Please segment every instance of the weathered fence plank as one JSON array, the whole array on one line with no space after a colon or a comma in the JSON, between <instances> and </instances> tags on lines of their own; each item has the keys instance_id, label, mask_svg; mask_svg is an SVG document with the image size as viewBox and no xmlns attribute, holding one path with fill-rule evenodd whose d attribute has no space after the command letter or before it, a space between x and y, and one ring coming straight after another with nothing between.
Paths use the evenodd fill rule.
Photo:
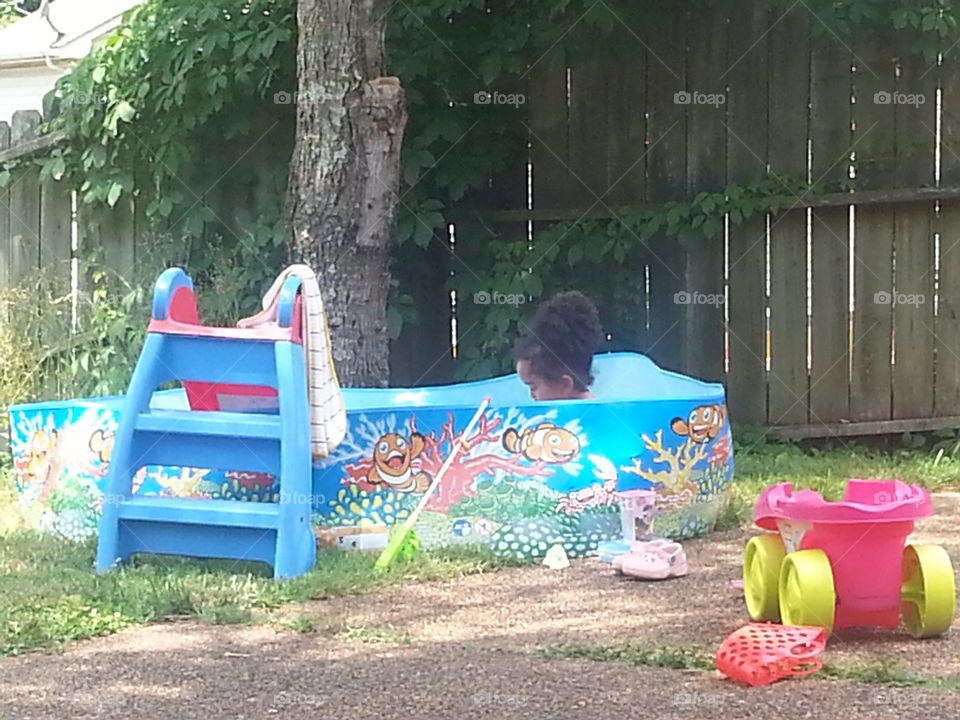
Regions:
<instances>
[{"instance_id":1,"label":"weathered fence plank","mask_svg":"<svg viewBox=\"0 0 960 720\"><path fill-rule=\"evenodd\" d=\"M770 230L770 275L771 279L770 316L771 370L769 380L769 423L774 424L789 424L808 422L807 323L806 298L807 238L807 210L795 210L773 218Z\"/></svg>"},{"instance_id":2,"label":"weathered fence plank","mask_svg":"<svg viewBox=\"0 0 960 720\"><path fill-rule=\"evenodd\" d=\"M686 70L687 22L679 12L665 21L665 26L650 36L648 43L647 79L648 119L647 194L649 201L656 203L682 199L686 196L686 121L683 106L675 102L675 95L686 90ZM659 235L651 238L650 287L650 342L643 350L662 366L676 370L682 367L682 329L678 318L677 293L683 290L685 257L675 238L667 238Z\"/></svg>"},{"instance_id":3,"label":"weathered fence plank","mask_svg":"<svg viewBox=\"0 0 960 720\"><path fill-rule=\"evenodd\" d=\"M770 320L771 370L769 380L769 422L777 424L806 422L808 418L807 317L807 212L801 209L774 215L770 227ZM810 13L804 8L795 6L771 28L769 35L769 77L767 101L769 109L769 135L777 140L769 146L769 166L772 173L782 176L807 177L807 159L808 115L805 111L810 77ZM780 47L792 47L791 53L779 52Z\"/></svg>"},{"instance_id":4,"label":"weathered fence plank","mask_svg":"<svg viewBox=\"0 0 960 720\"><path fill-rule=\"evenodd\" d=\"M45 179L40 186L40 206L39 263L48 277L53 275L64 288L69 287L70 277L72 205L72 194L65 184L51 179Z\"/></svg>"},{"instance_id":5,"label":"weathered fence plank","mask_svg":"<svg viewBox=\"0 0 960 720\"><path fill-rule=\"evenodd\" d=\"M849 288L849 208L843 206L813 210L811 226L811 335L810 422L823 424L847 419L849 415L850 309ZM810 101L811 179L833 189L849 177L851 130L851 56L843 45L821 41L813 44L811 55L811 96Z\"/></svg>"},{"instance_id":6,"label":"weathered fence plank","mask_svg":"<svg viewBox=\"0 0 960 720\"><path fill-rule=\"evenodd\" d=\"M572 69L570 83L569 132L569 169L574 178L574 188L590 204L596 202L602 206L608 203L606 196L610 185L608 174L608 115L607 108L611 100L608 93L608 83L610 72L607 63L595 61L582 64Z\"/></svg>"},{"instance_id":7,"label":"weathered fence plank","mask_svg":"<svg viewBox=\"0 0 960 720\"><path fill-rule=\"evenodd\" d=\"M39 168L30 163L15 172L9 190L9 205L10 211L9 230L10 246L9 283L15 284L39 269L40 247L40 191ZM40 114L35 111L19 111L14 114L11 129L11 146L31 141L41 120Z\"/></svg>"},{"instance_id":8,"label":"weathered fence plank","mask_svg":"<svg viewBox=\"0 0 960 720\"><path fill-rule=\"evenodd\" d=\"M810 422L822 424L849 418L850 317L849 280L849 210L844 208L814 211L812 225L812 288L810 410Z\"/></svg>"},{"instance_id":9,"label":"weathered fence plank","mask_svg":"<svg viewBox=\"0 0 960 720\"><path fill-rule=\"evenodd\" d=\"M609 184L604 200L605 205L612 208L641 205L646 200L646 173L647 169L646 120L647 95L646 84L647 55L641 46L638 52L630 54L620 62L609 66L608 92L610 100L606 106L608 134L606 141L607 154L606 161ZM651 255L650 247L636 236L630 240L635 249L624 261L624 266L632 272L635 280L628 288L610 287L607 328L613 337L604 343L604 349L619 350L643 350L651 341L648 336L647 291L645 278L649 262L656 262Z\"/></svg>"},{"instance_id":10,"label":"weathered fence plank","mask_svg":"<svg viewBox=\"0 0 960 720\"><path fill-rule=\"evenodd\" d=\"M936 367L934 387L934 416L954 416L960 407L960 203L951 202L942 204L936 223L940 238L938 313L935 319L934 334L936 353Z\"/></svg>"},{"instance_id":11,"label":"weathered fence plank","mask_svg":"<svg viewBox=\"0 0 960 720\"><path fill-rule=\"evenodd\" d=\"M529 71L531 96L525 105L531 146L530 152L532 166L533 208L559 208L570 202L574 180L570 174L568 149L569 139L566 68L551 66L546 57ZM587 206L593 205L595 198L585 199Z\"/></svg>"},{"instance_id":12,"label":"weathered fence plank","mask_svg":"<svg viewBox=\"0 0 960 720\"><path fill-rule=\"evenodd\" d=\"M934 383L930 382L935 373L934 292L935 247L932 226L936 211L935 203L894 204L895 222L895 257L894 358L892 399L893 419L929 417L934 409ZM901 43L899 74L895 99L896 182L899 187L915 187L935 184L934 161L936 149L936 66L925 62Z\"/></svg>"},{"instance_id":13,"label":"weathered fence plank","mask_svg":"<svg viewBox=\"0 0 960 720\"><path fill-rule=\"evenodd\" d=\"M895 272L894 317L894 355L892 401L893 419L929 417L934 411L934 385L929 381L934 375L934 317L933 296L934 238L931 230L932 208L924 213L922 208L912 209L895 207Z\"/></svg>"},{"instance_id":14,"label":"weathered fence plank","mask_svg":"<svg viewBox=\"0 0 960 720\"><path fill-rule=\"evenodd\" d=\"M608 205L616 207L640 205L646 198L646 176L647 158L646 135L647 128L646 113L647 106L646 81L648 59L644 51L629 55L608 70L612 75L608 84L610 101L606 106L608 134L606 139L609 186L605 201Z\"/></svg>"},{"instance_id":15,"label":"weathered fence plank","mask_svg":"<svg viewBox=\"0 0 960 720\"><path fill-rule=\"evenodd\" d=\"M727 336L728 358L727 384L730 415L735 422L757 424L766 423L767 392L766 365L766 215L759 214L739 225L731 223L728 244L728 319ZM727 119L727 183L745 185L758 180L766 173L767 147L767 116L766 89L768 4L765 0L751 0L746 9L731 17L728 27L728 49L723 77L728 84Z\"/></svg>"},{"instance_id":16,"label":"weathered fence plank","mask_svg":"<svg viewBox=\"0 0 960 720\"><path fill-rule=\"evenodd\" d=\"M855 219L854 308L850 400L851 417L859 421L891 419L891 347L893 316L890 299L893 287L893 232L894 216L892 208L880 206L856 207Z\"/></svg>"},{"instance_id":17,"label":"weathered fence plank","mask_svg":"<svg viewBox=\"0 0 960 720\"><path fill-rule=\"evenodd\" d=\"M896 187L895 118L893 95L896 89L895 53L891 53L890 40L872 35L860 38L852 45L855 60L854 89L855 100L854 115L856 126L854 148L856 155L856 188L861 189L888 188Z\"/></svg>"},{"instance_id":18,"label":"weathered fence plank","mask_svg":"<svg viewBox=\"0 0 960 720\"><path fill-rule=\"evenodd\" d=\"M941 141L940 164L940 184L946 186L960 184L960 46L952 48L947 53L939 70L930 73L937 76L941 92Z\"/></svg>"},{"instance_id":19,"label":"weathered fence plank","mask_svg":"<svg viewBox=\"0 0 960 720\"><path fill-rule=\"evenodd\" d=\"M726 8L720 5L699 10L697 22L690 23L689 44L698 51L690 54L688 61L687 94L687 196L692 197L701 192L716 192L724 188L726 156L726 93L723 75L727 59ZM681 243L685 258L683 285L691 302L680 306L679 317L682 329L682 363L687 372L699 378L712 381L721 381L724 371L724 236L721 228L713 238L698 238Z\"/></svg>"}]
</instances>

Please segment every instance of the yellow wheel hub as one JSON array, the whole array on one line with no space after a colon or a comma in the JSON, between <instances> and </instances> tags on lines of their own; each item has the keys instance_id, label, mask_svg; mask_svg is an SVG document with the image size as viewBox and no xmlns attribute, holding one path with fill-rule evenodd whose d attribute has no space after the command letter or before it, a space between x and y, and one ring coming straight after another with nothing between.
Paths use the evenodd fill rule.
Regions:
<instances>
[{"instance_id":1,"label":"yellow wheel hub","mask_svg":"<svg viewBox=\"0 0 960 720\"><path fill-rule=\"evenodd\" d=\"M791 553L785 557L780 571L779 582L779 604L782 621L784 625L817 626L825 628L828 632L832 630L834 620L836 599L832 571L829 560L822 550L810 549Z\"/></svg>"},{"instance_id":2,"label":"yellow wheel hub","mask_svg":"<svg viewBox=\"0 0 960 720\"><path fill-rule=\"evenodd\" d=\"M780 610L778 600L778 581L781 565L785 555L785 551L781 538L778 534L767 534L754 537L748 542L744 552L743 575L745 600L750 618L755 621L780 621Z\"/></svg>"},{"instance_id":3,"label":"yellow wheel hub","mask_svg":"<svg viewBox=\"0 0 960 720\"><path fill-rule=\"evenodd\" d=\"M917 544L905 546L903 557L903 577L901 591L901 615L909 633L920 638L937 636L947 631L952 624L956 605L955 579L950 559L945 549L937 545Z\"/></svg>"}]
</instances>

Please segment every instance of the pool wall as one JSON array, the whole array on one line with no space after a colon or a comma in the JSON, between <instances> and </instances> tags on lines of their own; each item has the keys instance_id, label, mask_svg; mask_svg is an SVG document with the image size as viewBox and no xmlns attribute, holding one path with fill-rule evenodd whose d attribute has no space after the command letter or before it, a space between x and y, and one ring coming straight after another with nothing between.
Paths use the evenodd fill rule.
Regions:
<instances>
[{"instance_id":1,"label":"pool wall","mask_svg":"<svg viewBox=\"0 0 960 720\"><path fill-rule=\"evenodd\" d=\"M588 554L601 542L622 537L616 491L650 488L657 492L656 534L677 538L695 537L712 529L733 471L731 440L722 387L662 371L643 356L621 353L596 358L596 401L533 402L516 376L436 388L345 390L349 434L332 455L314 466L312 503L314 522L320 542L347 544L365 536L382 538L388 527L407 518L485 395L493 399L415 527L424 544L484 543L506 556L538 556L559 539L571 555ZM76 539L96 533L104 483L122 398L112 397L11 407L11 440L19 502L31 525ZM270 476L238 470L147 467L138 475L134 491L183 497L228 498L262 502L278 500ZM153 407L186 407L182 390L156 392Z\"/></svg>"}]
</instances>

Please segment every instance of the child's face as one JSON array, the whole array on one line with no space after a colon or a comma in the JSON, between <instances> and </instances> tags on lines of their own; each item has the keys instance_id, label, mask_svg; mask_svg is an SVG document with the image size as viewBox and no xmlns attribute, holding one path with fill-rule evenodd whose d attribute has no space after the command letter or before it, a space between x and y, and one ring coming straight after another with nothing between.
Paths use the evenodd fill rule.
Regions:
<instances>
[{"instance_id":1,"label":"child's face","mask_svg":"<svg viewBox=\"0 0 960 720\"><path fill-rule=\"evenodd\" d=\"M573 378L569 375L563 375L559 380L549 380L533 372L529 360L522 359L517 361L516 368L520 379L529 387L531 396L534 400L539 401L576 399L580 396L575 389Z\"/></svg>"}]
</instances>

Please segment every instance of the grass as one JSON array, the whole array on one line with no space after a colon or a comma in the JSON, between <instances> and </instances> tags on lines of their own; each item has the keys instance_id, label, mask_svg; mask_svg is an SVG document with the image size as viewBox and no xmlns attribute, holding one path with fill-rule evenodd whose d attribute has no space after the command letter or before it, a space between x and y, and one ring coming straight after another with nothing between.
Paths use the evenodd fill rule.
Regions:
<instances>
[{"instance_id":1,"label":"grass","mask_svg":"<svg viewBox=\"0 0 960 720\"><path fill-rule=\"evenodd\" d=\"M128 567L101 576L93 575L94 542L75 543L34 532L0 533L0 655L14 655L31 650L53 647L74 639L110 633L122 628L171 616L190 616L216 623L250 623L256 611L314 599L360 593L393 584L447 578L494 570L507 564L483 549L460 548L422 553L409 564L398 564L383 572L373 571L375 556L331 550L320 552L317 567L305 576L282 582L273 581L264 565L223 561L200 561L162 556L141 558ZM309 632L306 618L290 629Z\"/></svg>"},{"instance_id":2,"label":"grass","mask_svg":"<svg viewBox=\"0 0 960 720\"><path fill-rule=\"evenodd\" d=\"M358 640L365 643L376 644L407 644L411 642L410 634L405 631L399 631L391 627L370 627L363 626L359 627L349 627L335 635L340 639L347 640Z\"/></svg>"},{"instance_id":3,"label":"grass","mask_svg":"<svg viewBox=\"0 0 960 720\"><path fill-rule=\"evenodd\" d=\"M216 623L250 623L257 611L313 599L370 591L390 584L455 577L494 570L511 563L499 560L486 550L464 548L422 553L410 564L397 566L384 573L373 572L374 556L330 551L320 553L317 567L304 577L279 583L269 578L265 566L221 561L197 561L167 557L144 558L119 571L96 577L92 572L94 542L75 543L34 532L13 529L16 510L9 456L0 458L0 655L13 655L172 616L185 615ZM960 485L960 462L948 453L939 458L928 450L879 450L849 443L809 449L793 444L764 442L749 429L736 429L736 477L719 524L720 529L750 524L755 496L767 485L782 482L816 489L829 498L839 497L847 477L896 478L938 489ZM646 664L701 669L703 658L684 649L650 649ZM382 628L353 629L355 638L369 642L399 642ZM278 622L298 632L313 632L317 625L308 617Z\"/></svg>"},{"instance_id":4,"label":"grass","mask_svg":"<svg viewBox=\"0 0 960 720\"><path fill-rule=\"evenodd\" d=\"M575 644L554 646L540 649L535 654L540 657L558 659L579 659L600 662L616 662L631 665L709 672L715 671L715 651L699 645L679 646L665 646L624 643L612 645L587 645ZM960 691L960 681L949 678L924 678L910 674L898 668L895 663L884 661L880 662L863 662L840 665L825 663L816 675L833 679L854 681L896 687L912 687Z\"/></svg>"},{"instance_id":5,"label":"grass","mask_svg":"<svg viewBox=\"0 0 960 720\"><path fill-rule=\"evenodd\" d=\"M812 488L831 501L841 498L847 478L897 479L918 484L931 490L939 490L960 487L960 458L948 451L938 458L939 453L931 449L909 449L898 447L880 449L856 442L835 441L817 446L768 442L762 437L762 432L752 428L734 428L735 456L735 479L718 522L718 530L747 525L752 522L753 504L760 491L772 484L790 482L796 488Z\"/></svg>"}]
</instances>

